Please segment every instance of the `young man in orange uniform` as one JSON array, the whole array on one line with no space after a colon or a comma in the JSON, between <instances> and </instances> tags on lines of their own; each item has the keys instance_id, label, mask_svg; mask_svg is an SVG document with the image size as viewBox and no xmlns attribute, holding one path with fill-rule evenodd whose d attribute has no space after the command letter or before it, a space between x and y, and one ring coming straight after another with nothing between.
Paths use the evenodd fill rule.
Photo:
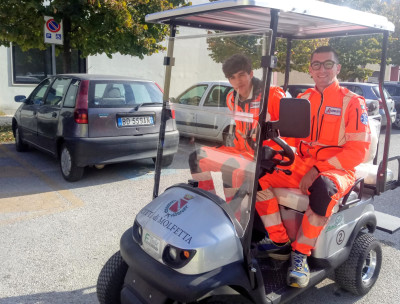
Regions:
<instances>
[{"instance_id":1,"label":"young man in orange uniform","mask_svg":"<svg viewBox=\"0 0 400 304\"><path fill-rule=\"evenodd\" d=\"M237 117L235 120L235 125L231 131L234 135L233 143L231 147L222 146L216 148L204 147L199 151L193 152L189 157L189 162L193 179L199 181L199 188L213 192L215 192L214 184L211 175L211 171L218 171L222 172L222 176L226 201L229 202L233 197L238 187L242 184L244 177L244 170L254 158L254 148L253 144L255 139L252 135L258 125L258 118L262 108L263 96L262 92L263 86L262 82L253 76L252 65L248 57L240 54L235 54L226 60L223 65L223 71L232 86L234 90L229 93L227 97L227 106ZM277 120L279 112L279 100L286 95L280 87L271 87L269 93L268 110L268 114L271 120ZM240 113L247 113L252 114L247 116Z\"/></svg>"},{"instance_id":2,"label":"young man in orange uniform","mask_svg":"<svg viewBox=\"0 0 400 304\"><path fill-rule=\"evenodd\" d=\"M284 258L291 256L291 265L288 271L287 280L288 285L302 288L307 286L310 274L307 259L315 245L317 239L332 213L333 208L338 204L338 200L348 192L355 182L355 167L363 161L370 144L370 132L366 107L364 99L345 88L339 86L337 78L341 68L337 53L329 45L315 49L311 57L309 71L315 83L315 87L306 91L297 97L309 100L311 105L311 133L309 137L300 141L294 163L290 168L292 175L288 176L278 171L264 176L259 181L263 191L259 192L257 197L256 208L267 231L267 237L258 244L258 250L268 256L279 255ZM296 238L292 245L281 220L277 200L270 188L281 187L298 188L305 194L309 194L309 206L305 213Z\"/></svg>"}]
</instances>

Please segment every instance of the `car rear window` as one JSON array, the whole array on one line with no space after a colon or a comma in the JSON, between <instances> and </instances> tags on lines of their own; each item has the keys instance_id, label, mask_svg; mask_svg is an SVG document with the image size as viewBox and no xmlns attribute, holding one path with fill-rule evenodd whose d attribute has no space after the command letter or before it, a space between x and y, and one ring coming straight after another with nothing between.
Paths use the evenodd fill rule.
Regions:
<instances>
[{"instance_id":1,"label":"car rear window","mask_svg":"<svg viewBox=\"0 0 400 304\"><path fill-rule=\"evenodd\" d=\"M120 108L133 107L145 104L162 103L162 98L163 96L161 91L155 83L143 81L90 81L88 101L91 108Z\"/></svg>"}]
</instances>

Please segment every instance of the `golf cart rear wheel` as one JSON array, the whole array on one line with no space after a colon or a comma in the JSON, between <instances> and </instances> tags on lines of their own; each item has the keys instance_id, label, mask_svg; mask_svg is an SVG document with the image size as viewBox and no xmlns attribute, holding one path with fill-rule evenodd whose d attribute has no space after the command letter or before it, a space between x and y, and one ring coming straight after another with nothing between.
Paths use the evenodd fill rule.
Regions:
<instances>
[{"instance_id":1,"label":"golf cart rear wheel","mask_svg":"<svg viewBox=\"0 0 400 304\"><path fill-rule=\"evenodd\" d=\"M97 296L100 304L105 304L120 303L120 295L126 274L127 272L128 266L123 259L119 251L118 251L109 259L103 267L99 275L97 283Z\"/></svg>"},{"instance_id":2,"label":"golf cart rear wheel","mask_svg":"<svg viewBox=\"0 0 400 304\"><path fill-rule=\"evenodd\" d=\"M355 240L351 251L347 261L335 270L336 281L342 288L351 292L356 295L363 295L369 292L377 280L380 271L382 260L382 250L380 244L372 235L364 233L360 233Z\"/></svg>"}]
</instances>

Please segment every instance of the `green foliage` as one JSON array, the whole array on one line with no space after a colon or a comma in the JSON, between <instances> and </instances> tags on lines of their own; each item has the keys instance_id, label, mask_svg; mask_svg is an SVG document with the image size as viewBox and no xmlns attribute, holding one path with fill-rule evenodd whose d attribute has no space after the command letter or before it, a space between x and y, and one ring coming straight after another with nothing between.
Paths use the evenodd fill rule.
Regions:
<instances>
[{"instance_id":1,"label":"green foliage","mask_svg":"<svg viewBox=\"0 0 400 304\"><path fill-rule=\"evenodd\" d=\"M327 45L329 40L327 39L320 39L316 40L292 40L290 69L295 70L301 72L308 73L308 70L311 53L318 47L323 45ZM278 59L277 71L281 72L285 72L286 62L287 44L285 39L278 39L276 45L276 52Z\"/></svg>"},{"instance_id":2,"label":"green foliage","mask_svg":"<svg viewBox=\"0 0 400 304\"><path fill-rule=\"evenodd\" d=\"M331 45L337 50L342 67L339 77L342 80L353 80L357 79L361 81L365 80L372 75L372 70L366 68L366 64L375 64L380 62L381 56L381 43L382 39L381 35L373 35L375 36L351 37L343 37L331 39L306 40L292 40L292 46L290 68L292 70L308 73L309 62L312 51L322 45ZM396 31L391 37L388 52L388 62L395 64L400 64L400 0L394 0L389 3L378 0L321 0L321 1L338 5L347 6L351 8L387 16L388 19L395 23ZM227 39L221 39L209 41L209 50L212 52L211 57L218 62L223 62L224 58L236 53L243 53L243 50L251 49L252 45L258 46L255 42L247 41L229 41L227 44ZM284 72L286 64L286 40L282 39L277 39L275 55L279 58L276 71ZM250 56L253 60L253 67L256 68L260 55L253 51Z\"/></svg>"},{"instance_id":3,"label":"green foliage","mask_svg":"<svg viewBox=\"0 0 400 304\"><path fill-rule=\"evenodd\" d=\"M222 63L231 56L235 54L241 54L245 55L251 59L253 69L257 69L260 68L260 63L262 44L263 39L260 37L252 35L239 35L241 36L225 37L213 37L207 39L208 48L211 52L210 56L215 62Z\"/></svg>"},{"instance_id":4,"label":"green foliage","mask_svg":"<svg viewBox=\"0 0 400 304\"><path fill-rule=\"evenodd\" d=\"M64 35L64 46L57 46L57 50L62 52L68 57L71 48L80 50L83 57L104 53L109 57L118 52L125 55L137 56L141 58L145 55L150 55L164 49L160 43L168 33L168 26L145 23L145 15L155 12L174 8L181 5L191 5L184 0L52 0L49 7L44 7L42 0L8 0L0 2L0 45L8 46L10 42L17 44L24 50L35 48L45 49L43 34L44 28L44 15L52 16L58 21L63 21Z\"/></svg>"}]
</instances>

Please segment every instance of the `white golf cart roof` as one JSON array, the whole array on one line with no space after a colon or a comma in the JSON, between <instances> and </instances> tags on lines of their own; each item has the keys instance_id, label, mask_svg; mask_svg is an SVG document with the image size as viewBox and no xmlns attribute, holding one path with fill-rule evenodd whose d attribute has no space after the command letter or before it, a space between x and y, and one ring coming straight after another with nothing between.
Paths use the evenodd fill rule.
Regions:
<instances>
[{"instance_id":1,"label":"white golf cart roof","mask_svg":"<svg viewBox=\"0 0 400 304\"><path fill-rule=\"evenodd\" d=\"M278 37L297 39L311 39L325 37L381 33L385 31L394 31L394 25L385 17L313 0L224 0L170 10L152 14L146 16L146 22L155 23L181 25L187 27L233 31L269 28L271 17L271 10L279 10L279 20L277 32Z\"/></svg>"}]
</instances>

